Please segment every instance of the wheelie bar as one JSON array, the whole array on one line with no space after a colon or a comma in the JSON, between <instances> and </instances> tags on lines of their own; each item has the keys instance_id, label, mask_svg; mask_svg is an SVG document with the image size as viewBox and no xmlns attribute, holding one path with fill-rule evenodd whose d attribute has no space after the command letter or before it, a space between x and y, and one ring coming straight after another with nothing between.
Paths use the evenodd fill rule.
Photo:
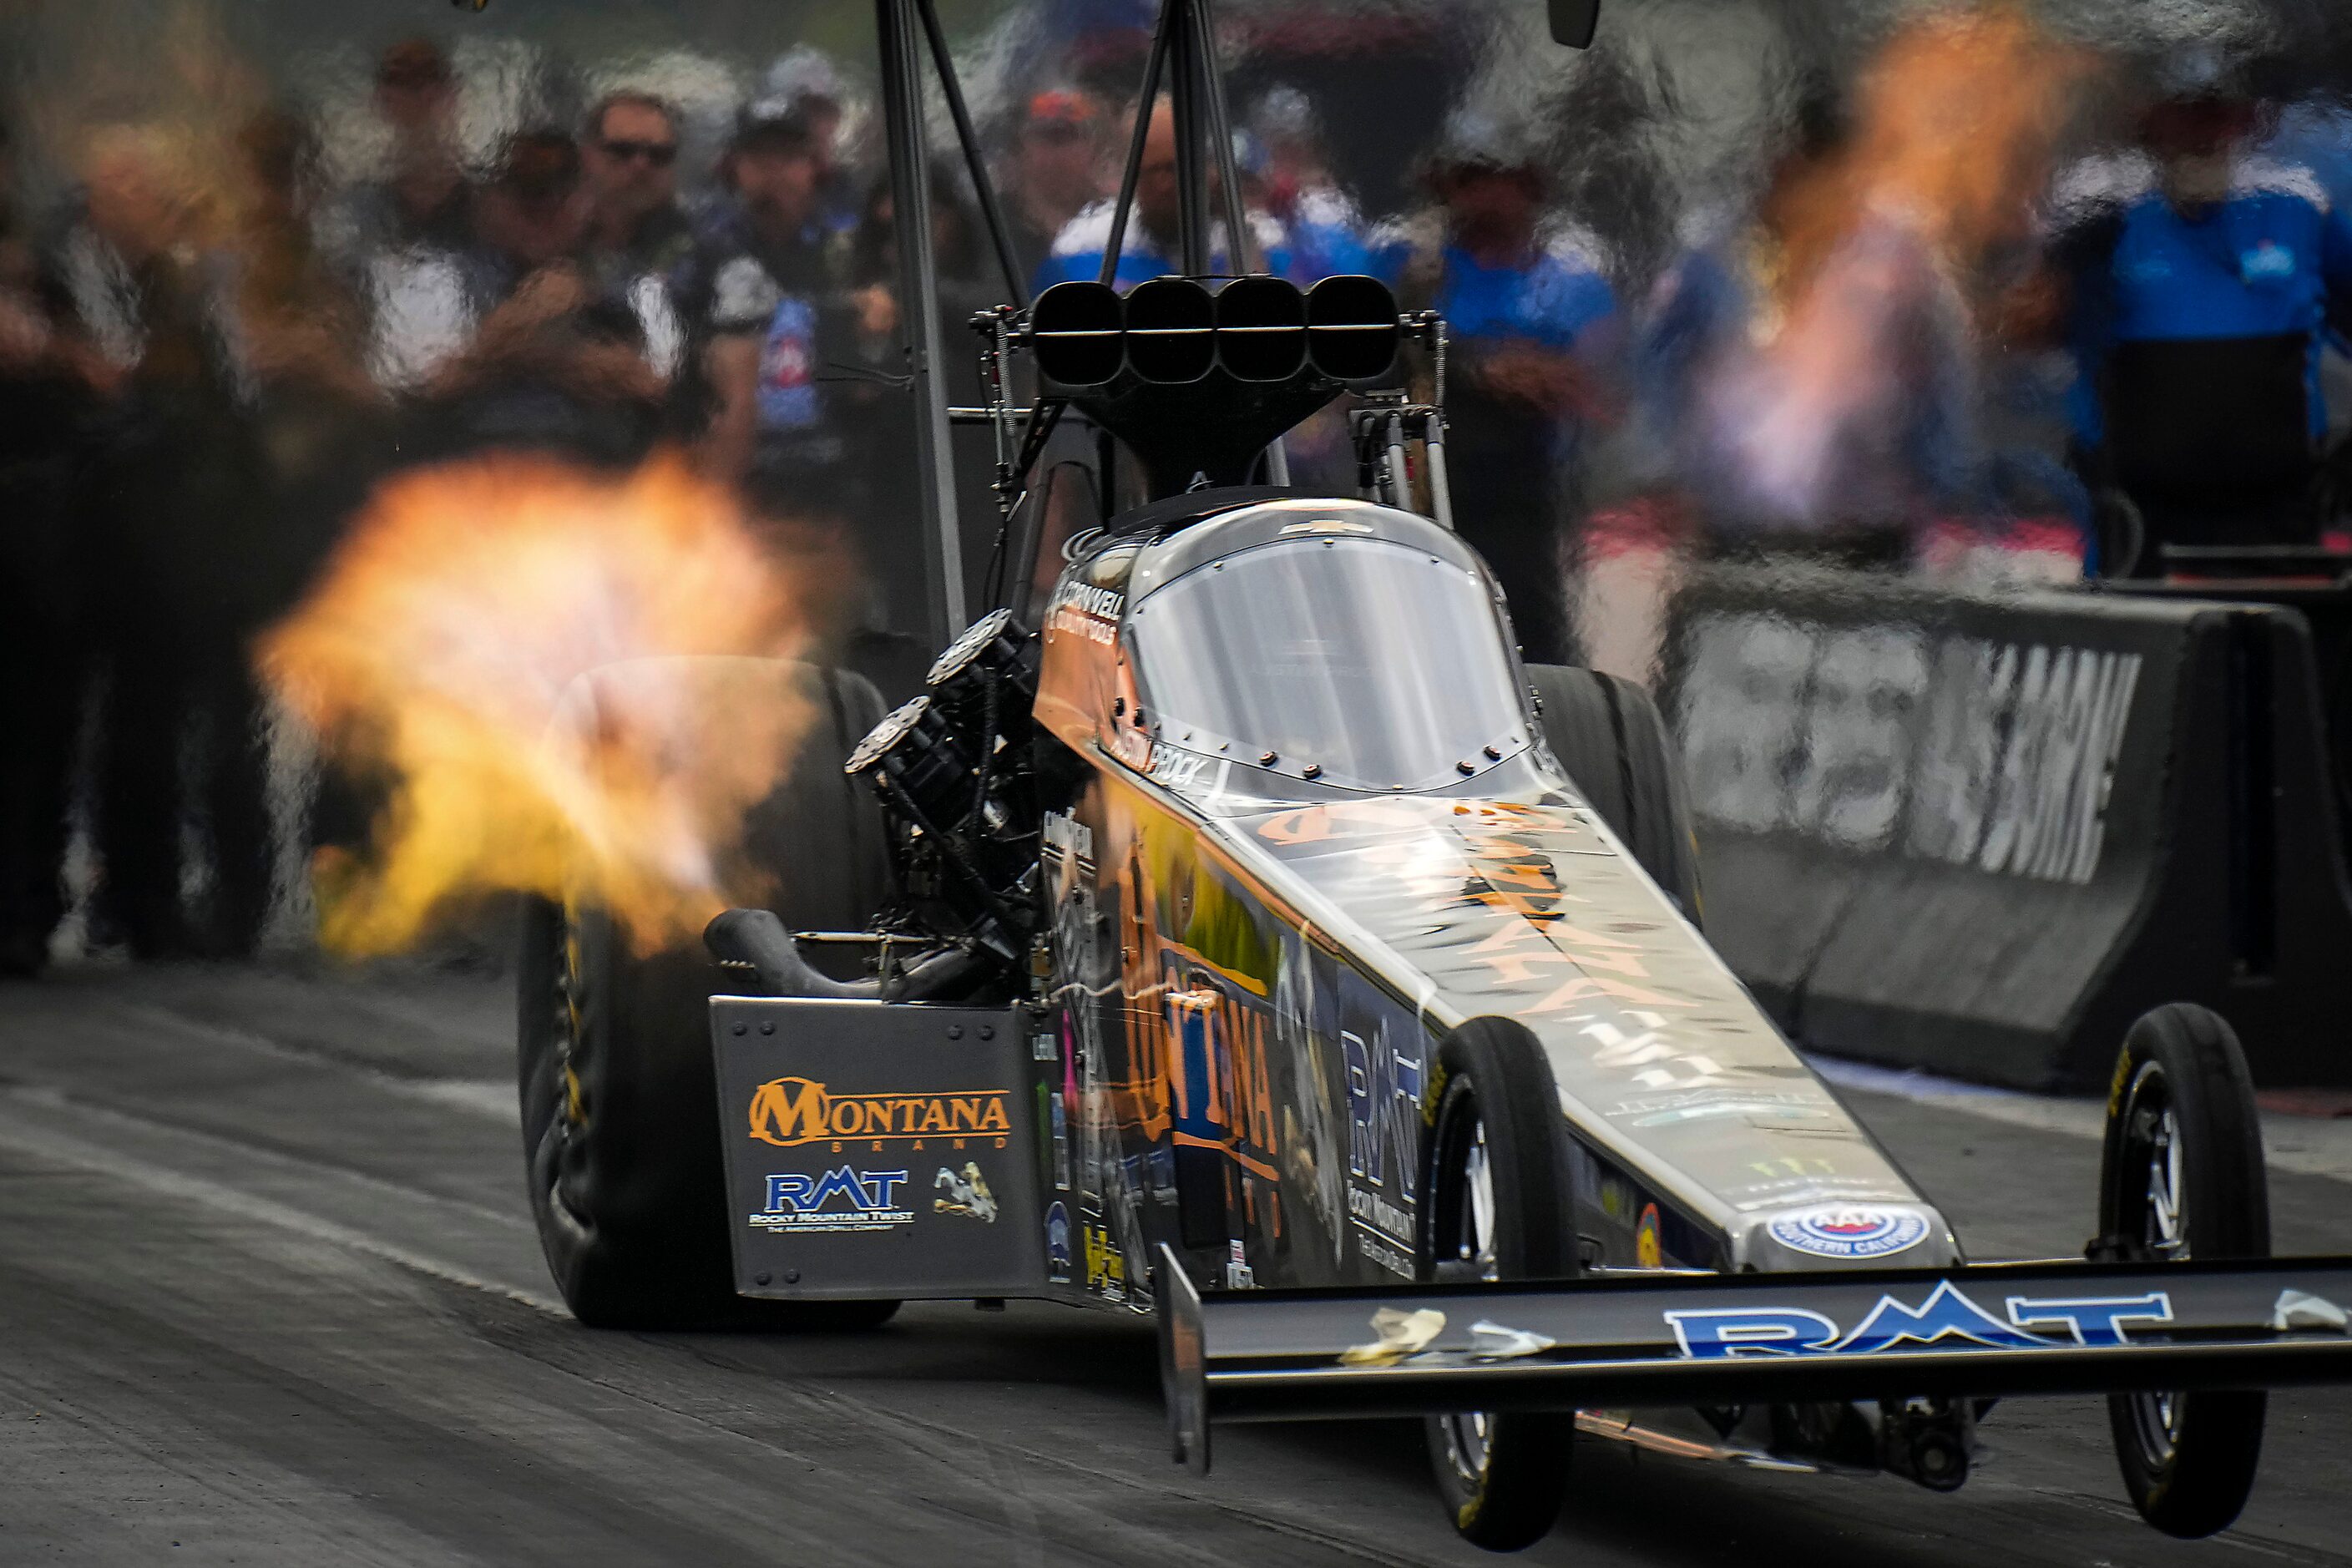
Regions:
<instances>
[{"instance_id":1,"label":"wheelie bar","mask_svg":"<svg viewBox=\"0 0 2352 1568\"><path fill-rule=\"evenodd\" d=\"M1454 1412L2261 1387L2352 1381L2352 1258L2136 1264L2036 1263L1807 1274L1675 1275L1510 1284L1409 1285L1376 1289L1197 1291L1171 1250L1162 1247L1155 1272L1163 1377L1177 1459L1206 1470L1209 1422L1411 1415Z\"/></svg>"}]
</instances>

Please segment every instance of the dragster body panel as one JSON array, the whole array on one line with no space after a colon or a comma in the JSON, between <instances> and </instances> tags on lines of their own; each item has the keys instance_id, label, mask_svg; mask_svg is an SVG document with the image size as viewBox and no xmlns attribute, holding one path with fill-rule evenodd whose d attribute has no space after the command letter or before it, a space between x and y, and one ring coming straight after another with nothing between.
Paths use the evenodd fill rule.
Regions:
<instances>
[{"instance_id":1,"label":"dragster body panel","mask_svg":"<svg viewBox=\"0 0 2352 1568\"><path fill-rule=\"evenodd\" d=\"M1129 634L1129 616L1157 588L1252 549L1406 543L1437 565L1476 566L1456 541L1417 518L1353 502L1275 502L1225 513L1160 542L1115 542L1069 567L1045 619L1037 714L1075 784L1046 817L1044 856L1055 968L1070 1021L1080 1221L1096 1285L1133 1303L1139 1260L1165 1242L1203 1279L1226 1288L1389 1283L1414 1273L1423 1151L1443 1037L1470 1018L1500 1015L1532 1030L1549 1062L1574 1149L1584 1259L1621 1267L1836 1268L1847 1262L1943 1266L1958 1258L1948 1226L1822 1085L1685 919L1583 801L1513 694L1516 731L1438 786L1372 793L1283 774L1156 713L1154 665ZM1877 1241L1842 1258L1790 1223L1846 1207L1866 1215Z\"/></svg>"}]
</instances>

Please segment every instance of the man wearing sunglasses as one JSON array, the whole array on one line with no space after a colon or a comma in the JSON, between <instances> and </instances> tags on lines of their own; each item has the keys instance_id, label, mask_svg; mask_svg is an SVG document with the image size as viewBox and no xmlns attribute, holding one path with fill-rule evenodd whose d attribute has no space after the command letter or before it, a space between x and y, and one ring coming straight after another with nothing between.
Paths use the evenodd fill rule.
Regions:
<instances>
[{"instance_id":1,"label":"man wearing sunglasses","mask_svg":"<svg viewBox=\"0 0 2352 1568\"><path fill-rule=\"evenodd\" d=\"M667 274L687 258L694 246L691 227L678 203L677 169L679 143L676 115L665 101L643 91L621 91L604 97L588 115L581 140L582 163L590 199L589 250L598 270L618 282L643 276Z\"/></svg>"}]
</instances>

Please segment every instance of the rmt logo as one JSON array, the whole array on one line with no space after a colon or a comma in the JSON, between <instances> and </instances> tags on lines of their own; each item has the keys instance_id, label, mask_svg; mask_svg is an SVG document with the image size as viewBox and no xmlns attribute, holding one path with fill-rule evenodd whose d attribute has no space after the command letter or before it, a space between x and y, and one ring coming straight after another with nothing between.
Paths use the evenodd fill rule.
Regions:
<instances>
[{"instance_id":1,"label":"rmt logo","mask_svg":"<svg viewBox=\"0 0 2352 1568\"><path fill-rule=\"evenodd\" d=\"M916 1215L900 1193L910 1176L908 1169L861 1171L845 1164L819 1173L779 1173L766 1177L766 1208L749 1217L754 1227L770 1230L818 1231L866 1231L887 1229L911 1223Z\"/></svg>"},{"instance_id":2,"label":"rmt logo","mask_svg":"<svg viewBox=\"0 0 2352 1568\"><path fill-rule=\"evenodd\" d=\"M1766 1356L1874 1355L1911 1349L2026 1351L2069 1347L2114 1348L2131 1343L2126 1324L2161 1325L2174 1319L2169 1296L2160 1291L2132 1297L2005 1298L2005 1314L1998 1317L1946 1280L1916 1307L1887 1295L1849 1330L1819 1310L1763 1305L1724 1309L1669 1310L1663 1314L1684 1357L1705 1362Z\"/></svg>"}]
</instances>

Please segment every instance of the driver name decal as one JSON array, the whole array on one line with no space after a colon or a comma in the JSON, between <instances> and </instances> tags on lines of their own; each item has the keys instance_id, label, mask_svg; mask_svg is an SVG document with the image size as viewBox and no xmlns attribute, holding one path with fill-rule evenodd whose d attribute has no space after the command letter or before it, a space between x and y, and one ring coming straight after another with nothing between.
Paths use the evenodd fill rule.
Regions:
<instances>
[{"instance_id":1,"label":"driver name decal","mask_svg":"<svg viewBox=\"0 0 2352 1568\"><path fill-rule=\"evenodd\" d=\"M1107 645L1115 641L1117 623L1124 605L1124 596L1118 592L1072 578L1056 589L1049 605L1045 623L1047 631L1081 637Z\"/></svg>"}]
</instances>

